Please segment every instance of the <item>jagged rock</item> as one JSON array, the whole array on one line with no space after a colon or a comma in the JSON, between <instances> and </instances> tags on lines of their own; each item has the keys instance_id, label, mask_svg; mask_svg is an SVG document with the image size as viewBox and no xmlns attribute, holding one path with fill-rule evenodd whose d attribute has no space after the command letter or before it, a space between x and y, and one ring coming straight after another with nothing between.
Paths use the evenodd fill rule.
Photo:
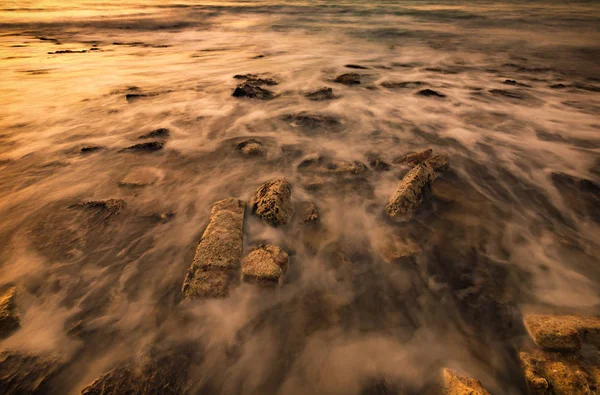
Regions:
<instances>
[{"instance_id":1,"label":"jagged rock","mask_svg":"<svg viewBox=\"0 0 600 395\"><path fill-rule=\"evenodd\" d=\"M248 254L242 261L242 280L246 282L267 285L277 285L287 271L289 259L287 254L278 247L271 245L265 245L258 248Z\"/></svg>"},{"instance_id":2,"label":"jagged rock","mask_svg":"<svg viewBox=\"0 0 600 395\"><path fill-rule=\"evenodd\" d=\"M248 83L244 83L235 89L232 95L234 97L241 97L257 99L262 100L269 100L274 98L274 94L270 91L254 85Z\"/></svg>"},{"instance_id":3,"label":"jagged rock","mask_svg":"<svg viewBox=\"0 0 600 395\"><path fill-rule=\"evenodd\" d=\"M540 315L529 315L524 318L525 325L530 335L536 344L543 349L552 350L560 350L575 351L579 349L583 341L600 347L600 317L562 316Z\"/></svg>"},{"instance_id":4,"label":"jagged rock","mask_svg":"<svg viewBox=\"0 0 600 395\"><path fill-rule=\"evenodd\" d=\"M397 219L401 218L416 208L421 203L426 188L429 187L435 178L435 173L432 167L428 163L423 163L416 166L404 176L398 185L396 191L385 208L385 210L390 218Z\"/></svg>"},{"instance_id":5,"label":"jagged rock","mask_svg":"<svg viewBox=\"0 0 600 395\"><path fill-rule=\"evenodd\" d=\"M520 352L519 357L524 373L528 389L531 395L545 395L549 394L549 385L547 380L541 375L537 360L529 354L525 352Z\"/></svg>"},{"instance_id":6,"label":"jagged rock","mask_svg":"<svg viewBox=\"0 0 600 395\"><path fill-rule=\"evenodd\" d=\"M118 367L103 375L82 390L81 395L119 395L123 394L168 395L184 394L186 374L185 370L188 364L188 357L179 355L175 356L168 355L157 358L141 357L142 362L137 364L131 363Z\"/></svg>"},{"instance_id":7,"label":"jagged rock","mask_svg":"<svg viewBox=\"0 0 600 395\"><path fill-rule=\"evenodd\" d=\"M183 284L182 291L187 298L213 297L224 297L228 295L229 289L239 269L243 246L243 227L245 207L245 203L238 199L228 198L215 203L212 208L209 223L198 245L194 259L187 273Z\"/></svg>"},{"instance_id":8,"label":"jagged rock","mask_svg":"<svg viewBox=\"0 0 600 395\"><path fill-rule=\"evenodd\" d=\"M0 339L10 336L12 333L20 327L20 322L16 307L16 287L12 287L6 291L3 295L0 296Z\"/></svg>"},{"instance_id":9,"label":"jagged rock","mask_svg":"<svg viewBox=\"0 0 600 395\"><path fill-rule=\"evenodd\" d=\"M444 98L447 96L446 95L442 93L440 93L431 89L424 89L417 92L417 95L428 97Z\"/></svg>"},{"instance_id":10,"label":"jagged rock","mask_svg":"<svg viewBox=\"0 0 600 395\"><path fill-rule=\"evenodd\" d=\"M310 92L305 94L305 97L309 99L309 100L318 101L331 100L336 98L336 97L333 92L333 89L328 87L324 87L316 91Z\"/></svg>"},{"instance_id":11,"label":"jagged rock","mask_svg":"<svg viewBox=\"0 0 600 395\"><path fill-rule=\"evenodd\" d=\"M278 179L266 183L259 187L254 196L251 203L252 207L252 212L265 222L273 226L286 225L293 215L294 211L291 200L292 188L289 182L284 179Z\"/></svg>"},{"instance_id":12,"label":"jagged rock","mask_svg":"<svg viewBox=\"0 0 600 395\"><path fill-rule=\"evenodd\" d=\"M264 156L265 152L263 144L259 140L253 139L249 139L241 142L237 145L236 149L241 152L245 156Z\"/></svg>"},{"instance_id":13,"label":"jagged rock","mask_svg":"<svg viewBox=\"0 0 600 395\"><path fill-rule=\"evenodd\" d=\"M391 167L389 163L385 162L379 155L370 153L372 154L367 154L367 160L371 168L375 170L376 171L388 171Z\"/></svg>"},{"instance_id":14,"label":"jagged rock","mask_svg":"<svg viewBox=\"0 0 600 395\"><path fill-rule=\"evenodd\" d=\"M142 135L138 137L138 139L159 138L166 138L170 136L170 130L166 128L160 128L155 130L148 133Z\"/></svg>"},{"instance_id":15,"label":"jagged rock","mask_svg":"<svg viewBox=\"0 0 600 395\"><path fill-rule=\"evenodd\" d=\"M14 394L34 394L45 393L44 388L51 378L57 373L61 366L60 361L56 358L49 356L15 353L8 351L4 351L0 353L0 393L5 395Z\"/></svg>"},{"instance_id":16,"label":"jagged rock","mask_svg":"<svg viewBox=\"0 0 600 395\"><path fill-rule=\"evenodd\" d=\"M234 75L234 77L232 78L244 80L248 83L255 86L269 85L270 86L278 85L278 83L274 80L270 78L260 78L258 75L254 74L246 74L242 75L238 74L239 75Z\"/></svg>"},{"instance_id":17,"label":"jagged rock","mask_svg":"<svg viewBox=\"0 0 600 395\"><path fill-rule=\"evenodd\" d=\"M162 141L150 141L152 142L148 142L136 144L126 148L124 150L143 152L149 152L161 150L164 146L166 144Z\"/></svg>"},{"instance_id":18,"label":"jagged rock","mask_svg":"<svg viewBox=\"0 0 600 395\"><path fill-rule=\"evenodd\" d=\"M413 152L405 155L405 156L394 159L394 164L405 164L414 166L423 162L432 156L434 150L428 149L420 152Z\"/></svg>"},{"instance_id":19,"label":"jagged rock","mask_svg":"<svg viewBox=\"0 0 600 395\"><path fill-rule=\"evenodd\" d=\"M447 155L435 155L424 161L428 164L431 165L435 172L436 171L440 171L447 170L449 166L449 159Z\"/></svg>"},{"instance_id":20,"label":"jagged rock","mask_svg":"<svg viewBox=\"0 0 600 395\"><path fill-rule=\"evenodd\" d=\"M351 85L360 84L361 82L361 77L359 74L355 73L345 73L335 78L334 82L343 84L347 85Z\"/></svg>"},{"instance_id":21,"label":"jagged rock","mask_svg":"<svg viewBox=\"0 0 600 395\"><path fill-rule=\"evenodd\" d=\"M482 385L481 382L469 377L459 375L456 371L444 367L443 371L444 395L491 395Z\"/></svg>"},{"instance_id":22,"label":"jagged rock","mask_svg":"<svg viewBox=\"0 0 600 395\"><path fill-rule=\"evenodd\" d=\"M85 154L99 151L104 149L106 148L102 146L92 145L88 145L90 146L85 146L80 149L81 153Z\"/></svg>"}]
</instances>

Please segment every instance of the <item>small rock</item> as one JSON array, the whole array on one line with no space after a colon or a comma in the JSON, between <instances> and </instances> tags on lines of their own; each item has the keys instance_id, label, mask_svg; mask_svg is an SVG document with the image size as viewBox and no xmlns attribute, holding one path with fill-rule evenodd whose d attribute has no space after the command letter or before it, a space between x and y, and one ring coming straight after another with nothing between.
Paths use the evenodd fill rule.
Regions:
<instances>
[{"instance_id":1,"label":"small rock","mask_svg":"<svg viewBox=\"0 0 600 395\"><path fill-rule=\"evenodd\" d=\"M304 208L303 211L303 222L306 223L315 223L319 222L320 218L317 208L314 203L310 202L308 202Z\"/></svg>"},{"instance_id":2,"label":"small rock","mask_svg":"<svg viewBox=\"0 0 600 395\"><path fill-rule=\"evenodd\" d=\"M289 182L283 178L266 183L259 187L254 196L251 203L252 207L252 212L265 222L275 227L287 224L293 215L294 211L291 200L292 188Z\"/></svg>"},{"instance_id":3,"label":"small rock","mask_svg":"<svg viewBox=\"0 0 600 395\"><path fill-rule=\"evenodd\" d=\"M15 331L20 327L20 321L16 309L16 287L12 287L6 291L3 295L0 296L0 339L10 336Z\"/></svg>"},{"instance_id":4,"label":"small rock","mask_svg":"<svg viewBox=\"0 0 600 395\"><path fill-rule=\"evenodd\" d=\"M236 148L239 151L245 156L265 156L265 151L263 145L259 140L253 139L249 139L239 143Z\"/></svg>"},{"instance_id":5,"label":"small rock","mask_svg":"<svg viewBox=\"0 0 600 395\"><path fill-rule=\"evenodd\" d=\"M68 54L81 53L85 53L88 51L86 50L57 50L59 51L52 52L48 52L48 54Z\"/></svg>"},{"instance_id":6,"label":"small rock","mask_svg":"<svg viewBox=\"0 0 600 395\"><path fill-rule=\"evenodd\" d=\"M396 219L402 218L404 215L408 214L420 204L423 198L425 191L431 184L435 178L435 173L432 167L428 163L423 163L416 166L404 176L398 185L396 191L385 208L385 210L389 217Z\"/></svg>"},{"instance_id":7,"label":"small rock","mask_svg":"<svg viewBox=\"0 0 600 395\"><path fill-rule=\"evenodd\" d=\"M96 152L105 149L105 147L94 145L88 145L90 146L85 146L80 149L81 153L86 154Z\"/></svg>"},{"instance_id":8,"label":"small rock","mask_svg":"<svg viewBox=\"0 0 600 395\"><path fill-rule=\"evenodd\" d=\"M352 69L367 69L369 68L364 66L353 64L346 64L344 67Z\"/></svg>"},{"instance_id":9,"label":"small rock","mask_svg":"<svg viewBox=\"0 0 600 395\"><path fill-rule=\"evenodd\" d=\"M394 164L405 164L414 166L423 162L431 157L433 153L433 149L428 149L423 151L410 153L402 157L393 160Z\"/></svg>"},{"instance_id":10,"label":"small rock","mask_svg":"<svg viewBox=\"0 0 600 395\"><path fill-rule=\"evenodd\" d=\"M150 94L134 93L129 93L125 95L125 97L128 102L132 102L137 100L150 97L155 95Z\"/></svg>"},{"instance_id":11,"label":"small rock","mask_svg":"<svg viewBox=\"0 0 600 395\"><path fill-rule=\"evenodd\" d=\"M359 74L355 73L345 73L335 78L334 82L343 84L347 85L351 85L360 84L361 82L361 77Z\"/></svg>"},{"instance_id":12,"label":"small rock","mask_svg":"<svg viewBox=\"0 0 600 395\"><path fill-rule=\"evenodd\" d=\"M197 247L194 259L187 273L183 284L182 291L187 298L215 297L224 297L228 295L230 287L236 276L237 270L239 269L243 246L243 230L245 203L238 199L228 198L215 203L212 208L209 223L203 234L200 242Z\"/></svg>"},{"instance_id":13,"label":"small rock","mask_svg":"<svg viewBox=\"0 0 600 395\"><path fill-rule=\"evenodd\" d=\"M492 89L488 91L493 95L496 96L500 96L513 99L517 99L521 100L525 98L525 95L515 91L510 91L499 89Z\"/></svg>"},{"instance_id":14,"label":"small rock","mask_svg":"<svg viewBox=\"0 0 600 395\"><path fill-rule=\"evenodd\" d=\"M520 83L515 80L506 79L503 83L507 85L517 86L526 87L530 87L529 85L522 83Z\"/></svg>"},{"instance_id":15,"label":"small rock","mask_svg":"<svg viewBox=\"0 0 600 395\"><path fill-rule=\"evenodd\" d=\"M335 99L336 97L333 92L333 89L328 87L324 87L316 91L305 94L305 97L309 99L309 100L318 101L322 101Z\"/></svg>"},{"instance_id":16,"label":"small rock","mask_svg":"<svg viewBox=\"0 0 600 395\"><path fill-rule=\"evenodd\" d=\"M407 88L412 89L418 88L424 85L425 85L425 83L421 81L403 81L399 82L391 81L386 81L381 83L382 86L389 89L397 89L395 88L403 89Z\"/></svg>"},{"instance_id":17,"label":"small rock","mask_svg":"<svg viewBox=\"0 0 600 395\"><path fill-rule=\"evenodd\" d=\"M288 254L283 251L278 247L271 245L266 245L256 249L246 256L242 261L242 280L246 282L268 285L277 285L286 273L289 261Z\"/></svg>"},{"instance_id":18,"label":"small rock","mask_svg":"<svg viewBox=\"0 0 600 395\"><path fill-rule=\"evenodd\" d=\"M549 86L550 88L555 89L565 89L567 86L565 84L559 83L558 84L554 84Z\"/></svg>"},{"instance_id":19,"label":"small rock","mask_svg":"<svg viewBox=\"0 0 600 395\"><path fill-rule=\"evenodd\" d=\"M278 85L278 83L274 80L270 78L261 78L258 76L254 74L250 74L240 75L239 74L234 76L235 79L239 79L244 80L249 84L255 86L269 85L270 86Z\"/></svg>"},{"instance_id":20,"label":"small rock","mask_svg":"<svg viewBox=\"0 0 600 395\"><path fill-rule=\"evenodd\" d=\"M387 171L389 170L391 166L380 157L379 155L375 154L367 154L367 160L371 168L375 170L376 171Z\"/></svg>"},{"instance_id":21,"label":"small rock","mask_svg":"<svg viewBox=\"0 0 600 395\"><path fill-rule=\"evenodd\" d=\"M418 95L426 97L433 97L442 98L446 97L446 95L430 89L425 89L418 91L417 94Z\"/></svg>"},{"instance_id":22,"label":"small rock","mask_svg":"<svg viewBox=\"0 0 600 395\"><path fill-rule=\"evenodd\" d=\"M447 155L435 155L424 161L426 163L432 166L432 168L436 171L440 171L447 170L449 167L449 159Z\"/></svg>"},{"instance_id":23,"label":"small rock","mask_svg":"<svg viewBox=\"0 0 600 395\"><path fill-rule=\"evenodd\" d=\"M443 368L444 395L491 395L482 385L481 382L469 377L459 375L456 371L447 368Z\"/></svg>"},{"instance_id":24,"label":"small rock","mask_svg":"<svg viewBox=\"0 0 600 395\"><path fill-rule=\"evenodd\" d=\"M340 129L341 124L340 120L334 116L322 114L303 112L305 111L284 116L284 120L290 122L292 126L296 126L313 133L317 130L321 129L333 131Z\"/></svg>"},{"instance_id":25,"label":"small rock","mask_svg":"<svg viewBox=\"0 0 600 395\"><path fill-rule=\"evenodd\" d=\"M274 94L270 91L257 86L252 85L248 83L246 83L237 87L231 96L237 97L241 97L257 99L262 100L270 100L274 98Z\"/></svg>"},{"instance_id":26,"label":"small rock","mask_svg":"<svg viewBox=\"0 0 600 395\"><path fill-rule=\"evenodd\" d=\"M138 137L138 139L159 138L166 138L170 136L170 130L166 128L160 128L145 134Z\"/></svg>"},{"instance_id":27,"label":"small rock","mask_svg":"<svg viewBox=\"0 0 600 395\"><path fill-rule=\"evenodd\" d=\"M89 201L69 206L69 208L78 208L91 209L96 210L104 215L104 220L114 216L118 214L125 208L126 204L124 200L120 199L106 199L108 200L93 201Z\"/></svg>"},{"instance_id":28,"label":"small rock","mask_svg":"<svg viewBox=\"0 0 600 395\"><path fill-rule=\"evenodd\" d=\"M152 168L145 168L137 168L128 173L118 184L120 187L137 188L151 185L157 182L160 177L158 171Z\"/></svg>"},{"instance_id":29,"label":"small rock","mask_svg":"<svg viewBox=\"0 0 600 395\"><path fill-rule=\"evenodd\" d=\"M573 316L567 315L562 316L542 315L529 315L524 318L525 325L530 335L536 344L540 347L547 350L555 350L574 351L578 350L583 342L586 342L600 347L600 317L594 317Z\"/></svg>"},{"instance_id":30,"label":"small rock","mask_svg":"<svg viewBox=\"0 0 600 395\"><path fill-rule=\"evenodd\" d=\"M157 151L163 149L163 148L165 144L163 141L150 141L152 142L148 142L136 144L129 147L125 148L125 150L133 151L146 152L150 152Z\"/></svg>"}]
</instances>

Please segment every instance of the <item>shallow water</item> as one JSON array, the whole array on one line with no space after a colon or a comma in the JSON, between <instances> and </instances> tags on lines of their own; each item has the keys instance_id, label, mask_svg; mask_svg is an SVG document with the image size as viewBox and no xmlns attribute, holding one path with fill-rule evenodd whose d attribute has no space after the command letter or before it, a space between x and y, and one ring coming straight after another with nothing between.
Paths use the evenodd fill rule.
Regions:
<instances>
[{"instance_id":1,"label":"shallow water","mask_svg":"<svg viewBox=\"0 0 600 395\"><path fill-rule=\"evenodd\" d=\"M22 328L0 343L1 349L60 356L64 367L43 389L48 393L77 393L101 374L149 350L187 355L180 372L188 393L267 394L434 393L439 368L446 365L469 372L495 393L518 394L525 388L514 351L525 339L520 317L526 312L600 313L600 211L597 184L600 180L600 8L596 2L528 2L300 1L100 1L7 1L0 10L0 286L18 285ZM292 256L286 284L274 291L242 284L226 300L182 301L181 286L214 201L231 196L249 200L258 185L283 175L293 184L293 202L313 201L320 211L322 227L308 228L298 221L285 228L272 229L248 214L245 227L245 247L264 241L281 246ZM320 174L297 166L306 158L320 153L329 161L359 161L368 165L367 155L377 154L390 165L395 157L429 148L450 156L450 169L437 179L430 194L411 220L397 225L384 219L383 208L406 170L397 164L382 173L372 168L359 174ZM232 97L237 75L248 73L274 78L276 99L264 101ZM120 150L141 141L137 137L161 127L171 130L162 151L129 153ZM117 214L72 207L80 202L122 198L127 205ZM245 158L234 147L245 138L260 139L266 148L265 157ZM330 86L338 98L328 101L308 101L303 94ZM411 259L389 262L385 255L391 244L398 250L418 253ZM361 74L361 84L348 86L333 82L337 75L349 72ZM423 97L415 93L425 87L447 95L443 98ZM557 172L592 181L583 187ZM93 144L103 148L85 155L80 148ZM85 53L48 54L58 50L89 50ZM128 92L149 96L127 101ZM132 177L150 185L127 185Z\"/></svg>"}]
</instances>

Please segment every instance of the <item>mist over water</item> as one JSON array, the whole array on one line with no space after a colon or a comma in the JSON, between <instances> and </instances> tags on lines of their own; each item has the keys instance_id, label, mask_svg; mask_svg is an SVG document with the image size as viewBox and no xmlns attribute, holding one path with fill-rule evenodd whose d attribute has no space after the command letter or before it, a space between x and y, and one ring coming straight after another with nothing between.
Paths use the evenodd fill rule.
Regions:
<instances>
[{"instance_id":1,"label":"mist over water","mask_svg":"<svg viewBox=\"0 0 600 395\"><path fill-rule=\"evenodd\" d=\"M456 367L478 378L494 394L523 394L524 383L515 354L525 335L520 318L527 312L599 314L600 310L600 118L600 9L596 2L306 1L4 1L0 10L0 290L17 285L21 329L0 342L1 350L56 356L63 366L43 391L56 394L77 393L96 378L123 363L150 355L176 355L180 377L188 394L287 394L436 393L440 367ZM290 226L273 229L246 213L244 251L260 241L278 245L290 254L290 270L282 287L272 290L243 283L224 300L184 300L180 288L215 201L233 196L247 201L262 183L283 176L292 183L294 204L313 201L322 217L320 227L306 227L298 210ZM411 220L397 225L384 218L383 209L407 169L392 163L395 158L428 148L450 156L450 170L441 174ZM237 75L250 73L275 79L274 100L265 101L232 97ZM356 175L314 171L297 165L318 154L332 163L361 161L369 169ZM245 158L235 148L248 137L262 141L266 156ZM121 198L126 205L108 211L76 206L82 202ZM166 141L163 149L153 152L122 151L128 146L154 140ZM334 100L310 101L304 95L324 87L333 87ZM360 73L362 84L349 86L333 82L339 74ZM391 165L390 171L375 171L367 157L375 154ZM139 136L160 128L169 128L169 138L140 140ZM446 95L442 98L417 95L425 87ZM390 250L411 258L389 260ZM48 54L57 50L89 51L85 53ZM85 146L100 146L95 152L81 153ZM147 95L127 100L126 94Z\"/></svg>"}]
</instances>

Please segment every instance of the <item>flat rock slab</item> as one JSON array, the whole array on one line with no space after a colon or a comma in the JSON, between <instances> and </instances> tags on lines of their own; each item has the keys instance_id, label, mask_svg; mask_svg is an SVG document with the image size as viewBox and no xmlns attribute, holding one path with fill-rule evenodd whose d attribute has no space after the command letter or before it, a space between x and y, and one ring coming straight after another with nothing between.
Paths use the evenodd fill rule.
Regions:
<instances>
[{"instance_id":1,"label":"flat rock slab","mask_svg":"<svg viewBox=\"0 0 600 395\"><path fill-rule=\"evenodd\" d=\"M242 280L246 282L267 285L277 285L283 277L287 271L289 260L288 254L276 246L270 245L266 245L258 248L248 254L242 261Z\"/></svg>"},{"instance_id":2,"label":"flat rock slab","mask_svg":"<svg viewBox=\"0 0 600 395\"><path fill-rule=\"evenodd\" d=\"M530 315L525 317L524 322L527 329L531 337L538 346L544 349L551 350L577 351L583 343L589 343L600 347L600 317L589 317L565 315L561 316L545 315Z\"/></svg>"},{"instance_id":3,"label":"flat rock slab","mask_svg":"<svg viewBox=\"0 0 600 395\"><path fill-rule=\"evenodd\" d=\"M0 339L7 337L20 327L20 322L16 307L16 287L12 287L0 296Z\"/></svg>"},{"instance_id":4,"label":"flat rock slab","mask_svg":"<svg viewBox=\"0 0 600 395\"><path fill-rule=\"evenodd\" d=\"M469 377L459 375L456 371L444 367L443 371L444 395L491 395L482 385L479 381Z\"/></svg>"},{"instance_id":5,"label":"flat rock slab","mask_svg":"<svg viewBox=\"0 0 600 395\"><path fill-rule=\"evenodd\" d=\"M251 201L252 208L252 212L264 222L275 227L287 224L293 215L294 209L291 200L292 188L289 182L284 179L276 179L276 180L268 182L259 187Z\"/></svg>"},{"instance_id":6,"label":"flat rock slab","mask_svg":"<svg viewBox=\"0 0 600 395\"><path fill-rule=\"evenodd\" d=\"M198 245L193 262L188 271L184 281L182 290L186 297L190 298L209 297L222 297L227 296L230 286L240 268L243 245L243 229L245 206L245 202L238 199L229 198L216 202L213 206L208 224Z\"/></svg>"},{"instance_id":7,"label":"flat rock slab","mask_svg":"<svg viewBox=\"0 0 600 395\"><path fill-rule=\"evenodd\" d=\"M416 166L404 176L398 185L396 191L385 208L385 212L393 219L400 219L410 213L422 202L426 187L429 187L435 178L435 173L433 167L426 163L423 163Z\"/></svg>"}]
</instances>

